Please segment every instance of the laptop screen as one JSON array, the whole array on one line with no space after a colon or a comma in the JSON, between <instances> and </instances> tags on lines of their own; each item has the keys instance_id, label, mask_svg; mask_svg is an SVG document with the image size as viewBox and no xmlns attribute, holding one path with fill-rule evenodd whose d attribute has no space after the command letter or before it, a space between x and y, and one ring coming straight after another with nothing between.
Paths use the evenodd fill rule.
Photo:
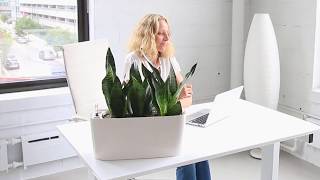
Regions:
<instances>
[{"instance_id":1,"label":"laptop screen","mask_svg":"<svg viewBox=\"0 0 320 180\"><path fill-rule=\"evenodd\" d=\"M217 95L216 96L213 102L210 103L209 108L203 109L195 113L191 116L187 117L187 124L203 127L205 127L209 125L224 119L229 116L231 112L230 107L230 103L234 103L231 101L233 101L240 98L241 94L242 94L243 86L240 86L240 87L221 93Z\"/></svg>"}]
</instances>

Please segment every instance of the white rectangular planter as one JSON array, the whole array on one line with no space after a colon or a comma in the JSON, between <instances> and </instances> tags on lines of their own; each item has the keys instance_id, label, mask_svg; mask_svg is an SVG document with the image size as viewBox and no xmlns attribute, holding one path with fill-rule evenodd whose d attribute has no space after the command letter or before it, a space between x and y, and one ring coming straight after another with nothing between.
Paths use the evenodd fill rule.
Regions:
<instances>
[{"instance_id":1,"label":"white rectangular planter","mask_svg":"<svg viewBox=\"0 0 320 180\"><path fill-rule=\"evenodd\" d=\"M184 129L184 115L180 115L176 116L164 116L142 117L120 118L107 118L103 119L99 118L95 118L91 119L92 135L95 155L96 159L105 160L131 159L165 157L178 155L181 147L182 140Z\"/></svg>"}]
</instances>

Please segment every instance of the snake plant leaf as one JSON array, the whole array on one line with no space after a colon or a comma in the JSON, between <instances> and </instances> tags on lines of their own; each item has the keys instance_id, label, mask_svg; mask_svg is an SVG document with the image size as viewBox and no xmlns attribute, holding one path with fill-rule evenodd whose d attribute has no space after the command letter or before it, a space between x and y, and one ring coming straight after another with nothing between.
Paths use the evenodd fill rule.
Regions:
<instances>
[{"instance_id":1,"label":"snake plant leaf","mask_svg":"<svg viewBox=\"0 0 320 180\"><path fill-rule=\"evenodd\" d=\"M145 81L146 79L148 83L151 87L153 93L154 91L154 87L152 81L153 76L151 72L143 65L142 66L142 70L143 76L145 77Z\"/></svg>"},{"instance_id":2,"label":"snake plant leaf","mask_svg":"<svg viewBox=\"0 0 320 180\"><path fill-rule=\"evenodd\" d=\"M153 84L152 79L154 78L151 72L143 65L142 66L142 72L144 77L151 89L152 101L153 105L156 109L159 113L160 112L159 107L156 101L155 90L155 88Z\"/></svg>"},{"instance_id":3,"label":"snake plant leaf","mask_svg":"<svg viewBox=\"0 0 320 180\"><path fill-rule=\"evenodd\" d=\"M179 97L181 91L183 87L186 83L193 75L197 66L197 62L196 64L194 64L190 70L185 76L184 80L178 85L178 88L175 94L176 97Z\"/></svg>"},{"instance_id":4,"label":"snake plant leaf","mask_svg":"<svg viewBox=\"0 0 320 180\"><path fill-rule=\"evenodd\" d=\"M127 97L129 89L130 89L132 83L133 82L129 80L126 84L126 82L123 82L122 89L123 94L126 98ZM125 109L127 110L126 114L130 116L133 112L132 111L131 104L129 100L127 98L126 105L127 108Z\"/></svg>"},{"instance_id":5,"label":"snake plant leaf","mask_svg":"<svg viewBox=\"0 0 320 180\"><path fill-rule=\"evenodd\" d=\"M190 78L194 73L197 66L197 63L195 63L191 68L189 72L185 75L185 78L186 80Z\"/></svg>"},{"instance_id":6,"label":"snake plant leaf","mask_svg":"<svg viewBox=\"0 0 320 180\"><path fill-rule=\"evenodd\" d=\"M172 94L173 94L177 91L178 87L175 73L173 68L172 65L171 65L169 74L165 83L166 85L167 83L167 87L168 85L171 93Z\"/></svg>"},{"instance_id":7,"label":"snake plant leaf","mask_svg":"<svg viewBox=\"0 0 320 180\"><path fill-rule=\"evenodd\" d=\"M147 89L149 86L147 79L145 78L142 84L145 89Z\"/></svg>"},{"instance_id":8,"label":"snake plant leaf","mask_svg":"<svg viewBox=\"0 0 320 180\"><path fill-rule=\"evenodd\" d=\"M132 82L130 79L126 84L124 81L123 85L123 89L122 87L123 93L126 97L131 86Z\"/></svg>"},{"instance_id":9,"label":"snake plant leaf","mask_svg":"<svg viewBox=\"0 0 320 180\"><path fill-rule=\"evenodd\" d=\"M169 108L175 104L177 103L178 99L175 95L174 97L174 93L176 92L171 93L170 86L170 81L166 81L165 85L167 96L167 100L168 108Z\"/></svg>"},{"instance_id":10,"label":"snake plant leaf","mask_svg":"<svg viewBox=\"0 0 320 180\"><path fill-rule=\"evenodd\" d=\"M167 99L165 89L157 89L155 93L156 97L156 100L159 107L160 115L161 116L165 116L167 112Z\"/></svg>"},{"instance_id":11,"label":"snake plant leaf","mask_svg":"<svg viewBox=\"0 0 320 180\"><path fill-rule=\"evenodd\" d=\"M121 83L118 77L116 77L114 83L114 84L111 91L110 103L110 107L112 111L112 117L121 118L121 117L125 117L126 107L126 100L124 95L122 89Z\"/></svg>"},{"instance_id":12,"label":"snake plant leaf","mask_svg":"<svg viewBox=\"0 0 320 180\"><path fill-rule=\"evenodd\" d=\"M102 89L105 99L107 105L110 111L110 98L111 94L112 84L110 85L108 85L108 80L106 76L102 81Z\"/></svg>"},{"instance_id":13,"label":"snake plant leaf","mask_svg":"<svg viewBox=\"0 0 320 180\"><path fill-rule=\"evenodd\" d=\"M106 56L106 69L109 67L111 67L115 75L116 73L116 69L113 55L110 48L108 48Z\"/></svg>"},{"instance_id":14,"label":"snake plant leaf","mask_svg":"<svg viewBox=\"0 0 320 180\"><path fill-rule=\"evenodd\" d=\"M151 89L151 93L152 97L155 97L155 88L152 82L153 77L151 72L143 65L142 68L142 73L144 77ZM155 98L152 99L155 100Z\"/></svg>"},{"instance_id":15,"label":"snake plant leaf","mask_svg":"<svg viewBox=\"0 0 320 180\"><path fill-rule=\"evenodd\" d=\"M139 81L140 84L142 84L142 81L138 67L138 66L133 63L130 68L130 77L134 77L135 79Z\"/></svg>"},{"instance_id":16,"label":"snake plant leaf","mask_svg":"<svg viewBox=\"0 0 320 180\"><path fill-rule=\"evenodd\" d=\"M154 67L149 61L148 63L152 70L152 72L151 72L155 80L159 83L160 83L161 86L164 85L164 82L161 77L159 70Z\"/></svg>"},{"instance_id":17,"label":"snake plant leaf","mask_svg":"<svg viewBox=\"0 0 320 180\"><path fill-rule=\"evenodd\" d=\"M160 116L165 116L166 112L167 114L168 97L168 90L166 86L164 85L160 85L162 84L158 82L154 79L152 79L152 82L155 88L155 96L157 104L159 108Z\"/></svg>"},{"instance_id":18,"label":"snake plant leaf","mask_svg":"<svg viewBox=\"0 0 320 180\"><path fill-rule=\"evenodd\" d=\"M133 111L131 107L131 103L130 99L127 99L126 104L126 108L127 106L126 111L127 109L127 114L130 118L131 115L132 117Z\"/></svg>"},{"instance_id":19,"label":"snake plant leaf","mask_svg":"<svg viewBox=\"0 0 320 180\"><path fill-rule=\"evenodd\" d=\"M106 103L110 111L111 111L110 107L110 103L111 91L114 84L114 80L116 75L112 68L111 69L111 65L107 65L108 63L108 61L106 61L106 75L102 81L102 90L105 97Z\"/></svg>"},{"instance_id":20,"label":"snake plant leaf","mask_svg":"<svg viewBox=\"0 0 320 180\"><path fill-rule=\"evenodd\" d=\"M176 115L180 115L182 113L182 109L180 101L178 101L178 97L174 96L175 92L171 93L170 87L170 83L169 82L171 81L166 81L167 91L168 95L167 110L166 116Z\"/></svg>"},{"instance_id":21,"label":"snake plant leaf","mask_svg":"<svg viewBox=\"0 0 320 180\"><path fill-rule=\"evenodd\" d=\"M128 99L130 102L131 107L133 114L134 117L140 117L144 116L145 98L145 90L142 84L133 76L131 76L130 79L132 80L132 84L128 92Z\"/></svg>"},{"instance_id":22,"label":"snake plant leaf","mask_svg":"<svg viewBox=\"0 0 320 180\"><path fill-rule=\"evenodd\" d=\"M169 107L168 108L168 112L167 110L166 116L170 116L183 114L182 113L182 107L180 101L177 102L177 103Z\"/></svg>"},{"instance_id":23,"label":"snake plant leaf","mask_svg":"<svg viewBox=\"0 0 320 180\"><path fill-rule=\"evenodd\" d=\"M153 110L152 97L151 90L150 86L146 86L145 89L145 97L144 112L145 116L152 116L153 114ZM155 112L155 114L158 114L158 112ZM147 82L146 80L143 82Z\"/></svg>"}]
</instances>

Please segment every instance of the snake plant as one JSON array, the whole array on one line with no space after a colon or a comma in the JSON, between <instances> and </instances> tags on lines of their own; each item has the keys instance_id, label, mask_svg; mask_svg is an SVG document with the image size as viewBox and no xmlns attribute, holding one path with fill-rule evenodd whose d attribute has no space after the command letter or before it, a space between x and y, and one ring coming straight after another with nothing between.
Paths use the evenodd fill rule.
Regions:
<instances>
[{"instance_id":1,"label":"snake plant","mask_svg":"<svg viewBox=\"0 0 320 180\"><path fill-rule=\"evenodd\" d=\"M116 69L114 59L110 48L108 48L106 59L106 75L102 81L102 89L111 117L118 117L116 118L126 117L161 116L178 115L182 113L182 108L178 98L183 87L189 78L191 78L195 71L197 64L193 65L190 71L186 74L185 78L181 83L177 83L175 74L172 65L167 79L163 81L158 70L156 69L150 64L152 71L150 71L142 65L142 72L144 77L143 81L137 66L138 65L132 64L130 68L130 80L127 82L122 84L116 74Z\"/></svg>"}]
</instances>

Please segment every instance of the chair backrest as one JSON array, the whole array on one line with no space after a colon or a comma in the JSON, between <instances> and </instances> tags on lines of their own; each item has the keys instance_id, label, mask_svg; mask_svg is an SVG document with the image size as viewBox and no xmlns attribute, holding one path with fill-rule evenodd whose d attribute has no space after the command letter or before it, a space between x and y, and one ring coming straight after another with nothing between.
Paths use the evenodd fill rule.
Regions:
<instances>
[{"instance_id":1,"label":"chair backrest","mask_svg":"<svg viewBox=\"0 0 320 180\"><path fill-rule=\"evenodd\" d=\"M108 42L105 40L98 40L94 41L89 41L72 44L64 45L63 47L64 59L68 83L71 93L77 117L86 119L90 118L95 109L95 105L98 105L99 109L107 108L101 85L103 79L106 73L105 68L106 55L108 47Z\"/></svg>"}]
</instances>

